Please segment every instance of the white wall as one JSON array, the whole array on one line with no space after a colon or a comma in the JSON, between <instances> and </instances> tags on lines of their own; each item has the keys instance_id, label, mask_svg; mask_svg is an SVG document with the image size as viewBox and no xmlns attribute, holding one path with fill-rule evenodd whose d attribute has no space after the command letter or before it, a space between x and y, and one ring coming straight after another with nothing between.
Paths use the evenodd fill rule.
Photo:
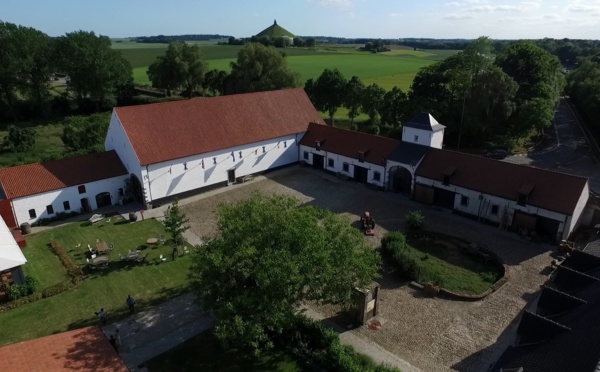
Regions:
<instances>
[{"instance_id":1,"label":"white wall","mask_svg":"<svg viewBox=\"0 0 600 372\"><path fill-rule=\"evenodd\" d=\"M569 218L568 223L569 228L565 232L563 239L567 239L568 235L580 225L582 221L582 214L586 206L589 199L589 182L586 182L585 186L576 206L572 217Z\"/></svg>"},{"instance_id":2,"label":"white wall","mask_svg":"<svg viewBox=\"0 0 600 372\"><path fill-rule=\"evenodd\" d=\"M452 185L446 186L441 182L418 176L416 176L416 182L422 184L456 192L454 206L455 210L497 223L500 223L502 216L506 213L508 216L508 225L512 225L512 218L515 211L520 211L524 213L536 215L549 218L560 222L558 231L563 233L560 238L567 236L572 230L569 224L568 216L563 214L526 204L525 206L518 205L516 201L506 199L492 195L482 194L480 192ZM498 206L498 212L495 216L491 213L493 204ZM468 205L461 205L462 196L468 197ZM565 220L569 228L565 230ZM582 208L578 213L581 214ZM479 198L481 194L482 199Z\"/></svg>"},{"instance_id":3,"label":"white wall","mask_svg":"<svg viewBox=\"0 0 600 372\"><path fill-rule=\"evenodd\" d=\"M332 172L339 173L350 177L354 177L354 165L369 169L368 174L367 183L374 184L383 187L387 181L386 176L386 167L366 162L361 163L356 159L347 157L333 153L324 151L318 151L313 147L302 145L300 145L300 160L304 160L307 164L312 164L313 159L312 155L315 154L325 156L324 165L324 169L328 170ZM343 167L344 163L348 163L348 171L344 171ZM379 180L375 180L375 172L379 172ZM333 160L333 167L330 167L328 158ZM308 154L308 160L303 156L306 151Z\"/></svg>"},{"instance_id":4,"label":"white wall","mask_svg":"<svg viewBox=\"0 0 600 372\"><path fill-rule=\"evenodd\" d=\"M142 181L142 176L140 162L135 152L117 115L114 109L113 110L109 127L105 141L105 148L107 151L111 150L115 150L129 173L134 174Z\"/></svg>"},{"instance_id":5,"label":"white wall","mask_svg":"<svg viewBox=\"0 0 600 372\"><path fill-rule=\"evenodd\" d=\"M150 165L144 168L140 180L147 191L148 201L169 197L185 192L227 181L229 169L235 169L235 178L264 171L269 169L298 162L298 151L297 142L304 134L300 133L231 148ZM243 157L238 156L241 150ZM204 159L204 170L201 164ZM216 165L213 159L216 158Z\"/></svg>"},{"instance_id":6,"label":"white wall","mask_svg":"<svg viewBox=\"0 0 600 372\"><path fill-rule=\"evenodd\" d=\"M12 199L12 205L17 221L17 225L26 222L32 223L42 218L52 218L59 212L80 212L82 207L81 198L87 198L90 206L93 210L97 208L95 196L100 193L107 192L111 194L112 205L118 203L119 199L119 188L125 188L125 180L128 176L120 176L84 184L86 189L85 193L80 194L78 190L79 185L20 198ZM54 214L48 214L46 207L51 204L54 210ZM36 218L30 218L29 209L34 209L36 213ZM64 201L69 201L70 209L65 211L63 204Z\"/></svg>"},{"instance_id":7,"label":"white wall","mask_svg":"<svg viewBox=\"0 0 600 372\"><path fill-rule=\"evenodd\" d=\"M436 132L420 129L409 127L403 127L402 141L441 149L443 144L444 133L443 129Z\"/></svg>"}]
</instances>

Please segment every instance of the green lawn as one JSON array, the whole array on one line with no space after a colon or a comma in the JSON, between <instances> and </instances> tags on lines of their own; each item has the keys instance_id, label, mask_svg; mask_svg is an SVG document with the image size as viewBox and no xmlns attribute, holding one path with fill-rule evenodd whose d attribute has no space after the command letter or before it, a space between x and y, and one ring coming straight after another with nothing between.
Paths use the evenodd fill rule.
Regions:
<instances>
[{"instance_id":1,"label":"green lawn","mask_svg":"<svg viewBox=\"0 0 600 372\"><path fill-rule=\"evenodd\" d=\"M247 372L272 371L285 372L308 371L289 356L279 350L273 350L264 354L260 359L256 360L242 353L233 351L223 351L212 331L206 331L169 351L150 360L147 364L148 370L153 371L208 371Z\"/></svg>"},{"instance_id":2,"label":"green lawn","mask_svg":"<svg viewBox=\"0 0 600 372\"><path fill-rule=\"evenodd\" d=\"M320 46L316 49L296 48L287 48L283 50L287 57L287 62L291 69L298 72L301 76L302 84L310 78L317 78L325 68L338 68L348 80L354 75L358 76L367 84L376 83L387 90L397 85L406 92L419 69L457 52L453 51L415 51L411 49L393 49L392 51L376 54L360 51L353 47ZM146 72L148 65L154 61L156 57L164 53L164 48L143 48L121 49L123 56L131 62L134 69L134 78L136 83L143 84L150 84ZM201 49L210 69L230 70L230 63L236 59L238 52L242 46L203 46Z\"/></svg>"},{"instance_id":3,"label":"green lawn","mask_svg":"<svg viewBox=\"0 0 600 372\"><path fill-rule=\"evenodd\" d=\"M139 245L144 245L147 239L165 233L161 223L153 219L131 223L124 223L113 216L110 223L102 222L92 225L85 222L72 224L37 234L28 240L28 245L23 251L29 262L26 266L26 272L39 278L44 287L64 277L64 268L56 265L57 259L52 255L47 253L50 239L56 239L75 260L83 265L88 244L95 245L96 239L114 243L115 249L110 255L111 261L108 268L92 270L85 268L86 277L79 287L59 295L27 304L10 311L0 314L0 345L22 341L99 323L94 313L102 306L109 312L109 322L127 314L125 299L129 293L136 299L140 308L175 296L188 290L188 272L191 262L191 253L172 261L170 245L144 248L143 253L148 253L148 261L144 263L132 263L120 261L118 254L124 254ZM161 253L169 259L165 262L161 262L157 259ZM78 243L82 245L78 248L74 248ZM45 272L46 268L54 273Z\"/></svg>"},{"instance_id":4,"label":"green lawn","mask_svg":"<svg viewBox=\"0 0 600 372\"><path fill-rule=\"evenodd\" d=\"M490 263L484 263L480 260L461 251L458 247L421 239L407 238L407 245L406 249L409 255L417 259L421 268L419 282L424 283L435 281L436 278L443 278L443 283L442 287L452 291L462 293L477 294L482 293L488 289L499 278L500 274L495 266Z\"/></svg>"}]
</instances>

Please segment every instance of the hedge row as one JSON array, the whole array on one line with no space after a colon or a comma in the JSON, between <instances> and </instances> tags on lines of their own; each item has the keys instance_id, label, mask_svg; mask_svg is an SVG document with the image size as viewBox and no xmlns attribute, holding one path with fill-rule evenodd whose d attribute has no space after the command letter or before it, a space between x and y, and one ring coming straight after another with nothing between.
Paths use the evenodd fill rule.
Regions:
<instances>
[{"instance_id":1,"label":"hedge row","mask_svg":"<svg viewBox=\"0 0 600 372\"><path fill-rule=\"evenodd\" d=\"M390 232L382 238L382 247L385 252L389 253L400 272L409 279L419 281L420 265L418 261L406 251L406 239L405 235L399 232Z\"/></svg>"},{"instance_id":2,"label":"hedge row","mask_svg":"<svg viewBox=\"0 0 600 372\"><path fill-rule=\"evenodd\" d=\"M56 255L57 255L70 276L72 281L76 284L82 281L84 274L82 270L76 262L74 262L61 245L55 240L51 240L51 247Z\"/></svg>"},{"instance_id":3,"label":"hedge row","mask_svg":"<svg viewBox=\"0 0 600 372\"><path fill-rule=\"evenodd\" d=\"M74 288L79 285L68 279L67 281L59 283L44 289L40 292L35 292L27 296L23 297L1 304L0 305L0 313L3 312L14 309L25 304L37 301L41 299L51 297L67 291L72 288Z\"/></svg>"},{"instance_id":4,"label":"hedge row","mask_svg":"<svg viewBox=\"0 0 600 372\"><path fill-rule=\"evenodd\" d=\"M326 327L320 322L309 319L303 316L298 316L291 328L281 334L279 340L285 348L292 351L296 357L311 365L316 370L347 372L401 372L396 368L391 368L384 365L377 365L370 357L356 352L352 347L341 344L338 334L331 329Z\"/></svg>"}]
</instances>

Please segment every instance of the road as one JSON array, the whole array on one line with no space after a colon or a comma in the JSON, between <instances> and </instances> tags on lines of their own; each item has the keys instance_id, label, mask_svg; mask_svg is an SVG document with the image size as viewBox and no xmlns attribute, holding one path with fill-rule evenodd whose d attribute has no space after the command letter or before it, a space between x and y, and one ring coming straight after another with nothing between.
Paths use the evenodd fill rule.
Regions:
<instances>
[{"instance_id":1,"label":"road","mask_svg":"<svg viewBox=\"0 0 600 372\"><path fill-rule=\"evenodd\" d=\"M581 124L563 97L556 111L552 127L548 130L542 143L527 154L515 155L506 158L505 161L520 164L524 164L581 176L589 178L590 188L595 194L600 194L600 164L590 149L590 145L582 130Z\"/></svg>"}]
</instances>

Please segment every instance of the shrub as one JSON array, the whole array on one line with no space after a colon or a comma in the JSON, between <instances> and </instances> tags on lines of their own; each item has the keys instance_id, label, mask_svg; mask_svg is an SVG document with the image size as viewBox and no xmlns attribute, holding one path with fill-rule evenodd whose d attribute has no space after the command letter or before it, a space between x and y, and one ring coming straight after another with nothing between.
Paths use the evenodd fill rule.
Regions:
<instances>
[{"instance_id":1,"label":"shrub","mask_svg":"<svg viewBox=\"0 0 600 372\"><path fill-rule=\"evenodd\" d=\"M39 285L39 281L35 278L31 276L26 276L24 284L19 285L17 284L12 285L8 290L7 295L9 301L24 297L33 294Z\"/></svg>"},{"instance_id":2,"label":"shrub","mask_svg":"<svg viewBox=\"0 0 600 372\"><path fill-rule=\"evenodd\" d=\"M72 211L70 212L57 212L55 216L51 218L43 218L38 220L31 225L34 226L45 226L51 223L52 222L58 221L62 221L68 218L76 216L80 214L79 212Z\"/></svg>"},{"instance_id":3,"label":"shrub","mask_svg":"<svg viewBox=\"0 0 600 372\"><path fill-rule=\"evenodd\" d=\"M41 293L42 298L46 298L54 296L67 291L68 290L74 287L75 287L75 283L74 283L70 281L66 281L51 286L44 289Z\"/></svg>"},{"instance_id":4,"label":"shrub","mask_svg":"<svg viewBox=\"0 0 600 372\"><path fill-rule=\"evenodd\" d=\"M52 240L50 245L54 252L59 258L64 267L66 268L68 273L71 277L74 283L78 283L82 281L84 275L82 270L71 258L57 241Z\"/></svg>"},{"instance_id":5,"label":"shrub","mask_svg":"<svg viewBox=\"0 0 600 372\"><path fill-rule=\"evenodd\" d=\"M423 227L425 220L425 218L422 213L418 210L414 210L407 213L405 217L406 219L406 223L409 229L410 230L414 231L421 230Z\"/></svg>"},{"instance_id":6,"label":"shrub","mask_svg":"<svg viewBox=\"0 0 600 372\"><path fill-rule=\"evenodd\" d=\"M402 275L412 280L419 281L420 267L419 262L414 257L410 256L407 252L402 250L398 250L393 253L393 257L398 269Z\"/></svg>"},{"instance_id":7,"label":"shrub","mask_svg":"<svg viewBox=\"0 0 600 372\"><path fill-rule=\"evenodd\" d=\"M358 125L357 124L354 124L350 125L349 129L354 131L358 131L359 129Z\"/></svg>"},{"instance_id":8,"label":"shrub","mask_svg":"<svg viewBox=\"0 0 600 372\"><path fill-rule=\"evenodd\" d=\"M396 248L403 249L406 245L406 238L404 234L400 232L388 232L382 239L382 249L393 252Z\"/></svg>"},{"instance_id":9,"label":"shrub","mask_svg":"<svg viewBox=\"0 0 600 372\"><path fill-rule=\"evenodd\" d=\"M368 128L368 133L372 134L377 135L380 133L380 126L376 125L370 125Z\"/></svg>"}]
</instances>

